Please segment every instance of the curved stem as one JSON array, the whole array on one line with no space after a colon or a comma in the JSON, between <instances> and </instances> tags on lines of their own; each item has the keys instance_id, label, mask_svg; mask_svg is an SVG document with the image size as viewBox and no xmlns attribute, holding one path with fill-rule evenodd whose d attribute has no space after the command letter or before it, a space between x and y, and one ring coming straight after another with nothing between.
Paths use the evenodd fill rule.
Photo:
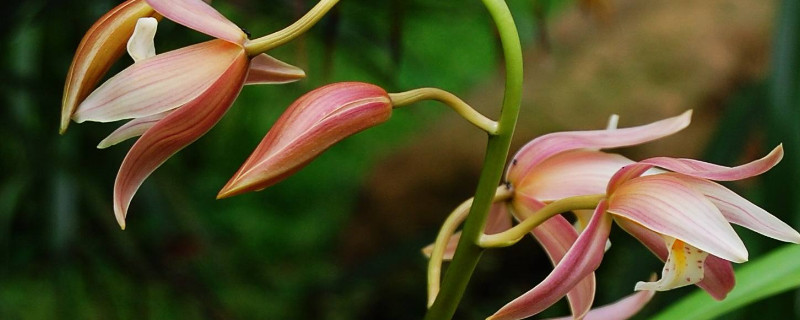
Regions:
<instances>
[{"instance_id":1,"label":"curved stem","mask_svg":"<svg viewBox=\"0 0 800 320\"><path fill-rule=\"evenodd\" d=\"M436 88L421 88L399 93L389 93L392 104L395 108L426 100L437 100L449 106L460 115L474 125L492 135L497 133L498 123L486 117L474 109L465 102L453 94L444 90Z\"/></svg>"},{"instance_id":2,"label":"curved stem","mask_svg":"<svg viewBox=\"0 0 800 320\"><path fill-rule=\"evenodd\" d=\"M245 49L248 55L252 57L284 44L303 34L314 25L335 5L340 1L338 0L322 0L310 10L302 17L294 23L283 29L268 35L256 39L250 40L245 44Z\"/></svg>"},{"instance_id":3,"label":"curved stem","mask_svg":"<svg viewBox=\"0 0 800 320\"><path fill-rule=\"evenodd\" d=\"M447 246L457 229L466 218L473 201L472 197L458 206L448 217L443 224L433 246L429 260L428 269L428 307L432 305L438 293L440 288L441 268ZM513 194L508 188L502 186L497 188L493 202L502 201L510 199Z\"/></svg>"},{"instance_id":4,"label":"curved stem","mask_svg":"<svg viewBox=\"0 0 800 320\"><path fill-rule=\"evenodd\" d=\"M601 200L605 198L606 194L598 194L594 195L575 196L558 200L549 204L537 211L515 226L505 231L498 233L489 235L483 234L479 241L479 245L485 248L506 247L515 244L533 229L548 219L560 213L576 210L585 209L594 209Z\"/></svg>"},{"instance_id":5,"label":"curved stem","mask_svg":"<svg viewBox=\"0 0 800 320\"><path fill-rule=\"evenodd\" d=\"M502 0L482 0L496 24L502 45L506 64L506 85L502 110L498 124L497 134L488 136L486 153L473 204L466 220L458 246L453 259L443 279L442 288L435 301L426 314L424 319L451 319L458 305L483 251L477 244L484 228L496 186L499 184L518 116L521 100L522 80L522 55L519 38L513 18L506 3Z\"/></svg>"}]
</instances>

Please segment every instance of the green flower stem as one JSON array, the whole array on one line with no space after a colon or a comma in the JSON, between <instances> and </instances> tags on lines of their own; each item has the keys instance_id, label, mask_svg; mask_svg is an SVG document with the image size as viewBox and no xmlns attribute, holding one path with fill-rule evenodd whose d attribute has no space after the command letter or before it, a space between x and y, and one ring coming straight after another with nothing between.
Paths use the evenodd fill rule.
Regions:
<instances>
[{"instance_id":1,"label":"green flower stem","mask_svg":"<svg viewBox=\"0 0 800 320\"><path fill-rule=\"evenodd\" d=\"M390 93L389 96L392 102L394 108L400 107L420 101L429 100L436 100L441 102L452 108L457 113L474 125L492 135L497 133L498 123L484 116L458 97L451 93L437 88L421 88L399 93Z\"/></svg>"},{"instance_id":2,"label":"green flower stem","mask_svg":"<svg viewBox=\"0 0 800 320\"><path fill-rule=\"evenodd\" d=\"M428 270L428 307L432 305L439 291L440 287L441 270L443 259L448 243L458 228L466 218L470 208L473 202L473 198L470 198L457 207L448 217L443 224L433 246L429 259ZM497 188L493 202L509 200L514 193L504 186Z\"/></svg>"},{"instance_id":3,"label":"green flower stem","mask_svg":"<svg viewBox=\"0 0 800 320\"><path fill-rule=\"evenodd\" d=\"M486 248L506 247L514 244L520 240L534 228L550 218L560 213L576 210L585 209L594 209L603 198L607 197L604 193L595 195L575 196L558 200L549 204L537 211L531 214L521 213L527 215L525 219L514 227L502 232L490 235L483 234L478 242L480 246Z\"/></svg>"},{"instance_id":4,"label":"green flower stem","mask_svg":"<svg viewBox=\"0 0 800 320\"><path fill-rule=\"evenodd\" d=\"M245 44L245 49L247 53L251 57L265 52L288 42L303 34L314 25L335 5L340 1L338 0L321 0L308 12L294 23L283 29L268 35L256 39L250 40Z\"/></svg>"},{"instance_id":5,"label":"green flower stem","mask_svg":"<svg viewBox=\"0 0 800 320\"><path fill-rule=\"evenodd\" d=\"M522 53L518 34L513 18L507 5L503 0L482 0L496 24L502 45L506 64L506 85L503 104L496 135L489 135L486 153L473 204L467 217L457 249L444 277L441 290L434 303L425 315L425 319L448 319L452 318L476 266L484 249L477 245L484 227L496 188L500 181L519 113L523 77L522 70Z\"/></svg>"}]
</instances>

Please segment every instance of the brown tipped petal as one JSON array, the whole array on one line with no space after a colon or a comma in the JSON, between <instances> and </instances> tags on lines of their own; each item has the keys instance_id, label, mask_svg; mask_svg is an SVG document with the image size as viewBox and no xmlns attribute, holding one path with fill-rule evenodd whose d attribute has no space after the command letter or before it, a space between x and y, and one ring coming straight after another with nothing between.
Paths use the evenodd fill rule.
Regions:
<instances>
[{"instance_id":1,"label":"brown tipped petal","mask_svg":"<svg viewBox=\"0 0 800 320\"><path fill-rule=\"evenodd\" d=\"M226 71L204 92L186 104L174 111L143 134L133 146L123 161L115 183L114 194L114 208L117 219L124 230L125 224L125 218L131 199L142 183L151 173L172 155L197 139L213 127L229 108L239 93L243 84L247 68L247 59L242 50L242 54L230 63Z\"/></svg>"},{"instance_id":2,"label":"brown tipped petal","mask_svg":"<svg viewBox=\"0 0 800 320\"><path fill-rule=\"evenodd\" d=\"M249 72L246 81L246 85L255 84L276 84L287 83L297 81L305 77L305 72L299 68L274 58L266 54L261 54L256 56L251 60Z\"/></svg>"},{"instance_id":3,"label":"brown tipped petal","mask_svg":"<svg viewBox=\"0 0 800 320\"><path fill-rule=\"evenodd\" d=\"M98 20L84 36L76 52L67 75L62 102L62 112L60 124L60 132L63 133L66 129L73 114L79 103L85 99L112 65L125 51L128 40L134 29L138 19L154 15L154 11L148 4L141 0L128 0L111 10Z\"/></svg>"},{"instance_id":4,"label":"brown tipped petal","mask_svg":"<svg viewBox=\"0 0 800 320\"><path fill-rule=\"evenodd\" d=\"M259 190L274 184L303 167L329 147L347 137L388 120L392 109L388 95L384 90L374 85L362 83L335 83L315 90L301 97L291 105L275 124L248 159L228 183L220 191L217 198L223 198L255 190Z\"/></svg>"}]
</instances>

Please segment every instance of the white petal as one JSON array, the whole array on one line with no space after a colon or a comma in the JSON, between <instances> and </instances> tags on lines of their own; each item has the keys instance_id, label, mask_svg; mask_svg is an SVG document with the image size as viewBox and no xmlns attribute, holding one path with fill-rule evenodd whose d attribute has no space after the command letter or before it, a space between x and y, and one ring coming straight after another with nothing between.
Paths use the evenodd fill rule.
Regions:
<instances>
[{"instance_id":1,"label":"white petal","mask_svg":"<svg viewBox=\"0 0 800 320\"><path fill-rule=\"evenodd\" d=\"M154 38L157 30L158 21L152 17L145 17L143 18L139 18L136 25L133 33L129 39L127 45L127 50L129 54L135 62L154 56L155 56Z\"/></svg>"}]
</instances>

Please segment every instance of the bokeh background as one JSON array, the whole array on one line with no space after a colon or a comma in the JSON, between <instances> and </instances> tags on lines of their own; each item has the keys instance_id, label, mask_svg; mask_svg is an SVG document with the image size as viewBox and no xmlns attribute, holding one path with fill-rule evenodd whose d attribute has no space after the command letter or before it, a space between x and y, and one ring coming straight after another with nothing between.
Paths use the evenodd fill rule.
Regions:
<instances>
[{"instance_id":1,"label":"bokeh background","mask_svg":"<svg viewBox=\"0 0 800 320\"><path fill-rule=\"evenodd\" d=\"M496 116L502 96L502 59L493 27L480 1L392 0L346 0L302 38L269 53L307 70L308 78L292 85L246 87L231 110L211 132L170 159L146 181L132 203L126 232L118 230L110 200L115 173L131 142L100 151L95 147L117 124L72 124L64 136L57 133L61 97L67 69L83 33L118 0L4 1L0 26L0 98L0 319L417 319L424 315L426 262L419 249L432 241L447 213L474 192L486 137L439 104L423 103L396 110L389 122L341 142L288 180L263 191L218 201L213 197L254 148L286 106L312 88L335 81L367 81L396 92L430 85L457 93L486 114ZM611 112L621 115L621 126L636 125L695 109L694 124L681 134L645 146L620 150L634 160L653 155L689 156L732 166L759 157L782 141L787 153L783 163L764 177L727 185L791 224L800 228L800 94L800 6L796 0L675 0L509 0L525 47L526 79L522 115L513 150L537 135L551 131L602 128ZM458 312L457 319L482 319L544 278L551 269L546 257L529 238L514 247L486 252ZM635 282L661 270L662 264L622 231L612 231L612 246L598 272L597 306L630 294ZM285 27L314 4L312 0L217 0L214 6L257 37ZM725 319L800 318L798 292L787 292L727 315ZM205 40L205 36L169 22L161 22L156 40L158 53ZM738 227L753 259L781 244ZM697 288L689 287L658 294L639 317L643 319ZM564 301L541 316L568 315ZM115 70L132 63L123 57Z\"/></svg>"}]
</instances>

